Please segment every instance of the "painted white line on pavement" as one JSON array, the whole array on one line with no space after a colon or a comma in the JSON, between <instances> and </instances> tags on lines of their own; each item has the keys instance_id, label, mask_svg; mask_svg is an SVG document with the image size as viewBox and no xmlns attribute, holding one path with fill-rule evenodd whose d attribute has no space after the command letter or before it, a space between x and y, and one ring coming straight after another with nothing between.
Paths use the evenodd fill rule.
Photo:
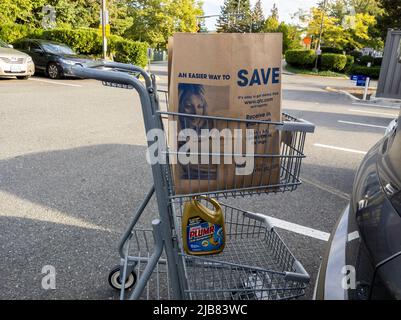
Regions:
<instances>
[{"instance_id":1,"label":"painted white line on pavement","mask_svg":"<svg viewBox=\"0 0 401 320\"><path fill-rule=\"evenodd\" d=\"M318 182L307 179L303 177L302 178L301 180L306 183L311 185L324 191L332 194L338 197L348 201L350 199L349 195L339 190L321 183L322 182Z\"/></svg>"},{"instance_id":2,"label":"painted white line on pavement","mask_svg":"<svg viewBox=\"0 0 401 320\"><path fill-rule=\"evenodd\" d=\"M360 236L358 231L354 231L354 232L348 234L348 242L352 242L354 240L359 239Z\"/></svg>"},{"instance_id":3,"label":"painted white line on pavement","mask_svg":"<svg viewBox=\"0 0 401 320\"><path fill-rule=\"evenodd\" d=\"M68 86L75 87L82 87L82 85L72 84L64 83L56 81L45 80L33 78L31 78L28 80L34 81L46 83L58 85Z\"/></svg>"},{"instance_id":4,"label":"painted white line on pavement","mask_svg":"<svg viewBox=\"0 0 401 320\"><path fill-rule=\"evenodd\" d=\"M330 149L335 150L347 152L359 154L366 155L367 153L368 152L352 149L344 148L327 145L321 144L314 144L315 147Z\"/></svg>"},{"instance_id":5,"label":"painted white line on pavement","mask_svg":"<svg viewBox=\"0 0 401 320\"><path fill-rule=\"evenodd\" d=\"M393 118L399 117L397 116L399 115L389 113L379 112L375 112L362 110L354 109L350 109L347 111L362 113L371 114L387 116Z\"/></svg>"},{"instance_id":6,"label":"painted white line on pavement","mask_svg":"<svg viewBox=\"0 0 401 320\"><path fill-rule=\"evenodd\" d=\"M337 122L344 124L360 126L376 128L385 129L388 127L383 126L373 125L364 123L360 123L347 121L340 120Z\"/></svg>"},{"instance_id":7,"label":"painted white line on pavement","mask_svg":"<svg viewBox=\"0 0 401 320\"><path fill-rule=\"evenodd\" d=\"M286 221L268 216L269 217L267 217L272 226L278 228L289 231L309 237L324 241L328 241L330 237L329 233L324 232L314 229Z\"/></svg>"},{"instance_id":8,"label":"painted white line on pavement","mask_svg":"<svg viewBox=\"0 0 401 320\"><path fill-rule=\"evenodd\" d=\"M374 108L382 108L389 109L400 110L400 107L398 106L388 106L375 104L363 103L355 103L357 102L351 104L356 105L365 106L369 107Z\"/></svg>"}]
</instances>

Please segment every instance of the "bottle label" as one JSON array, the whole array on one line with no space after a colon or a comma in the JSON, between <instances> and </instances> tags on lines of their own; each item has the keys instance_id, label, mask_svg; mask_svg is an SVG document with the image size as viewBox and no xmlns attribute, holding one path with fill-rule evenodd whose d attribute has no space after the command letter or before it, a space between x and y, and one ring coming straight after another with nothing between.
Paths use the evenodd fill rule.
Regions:
<instances>
[{"instance_id":1,"label":"bottle label","mask_svg":"<svg viewBox=\"0 0 401 320\"><path fill-rule=\"evenodd\" d=\"M199 217L195 217L189 219L187 227L187 242L189 251L192 252L200 253L200 252L204 253L216 251L221 249L224 243L223 227L219 225L208 222Z\"/></svg>"}]
</instances>

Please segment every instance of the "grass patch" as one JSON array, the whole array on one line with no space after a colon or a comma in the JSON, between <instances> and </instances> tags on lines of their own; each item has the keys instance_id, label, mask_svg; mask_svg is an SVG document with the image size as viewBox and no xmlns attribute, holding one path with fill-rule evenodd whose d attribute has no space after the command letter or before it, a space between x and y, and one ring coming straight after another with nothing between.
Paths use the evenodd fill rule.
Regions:
<instances>
[{"instance_id":1,"label":"grass patch","mask_svg":"<svg viewBox=\"0 0 401 320\"><path fill-rule=\"evenodd\" d=\"M287 72L288 71L297 74L313 75L315 76L330 77L347 78L349 77L345 74L331 71L323 71L315 72L311 70L303 69L296 68L288 65L286 67Z\"/></svg>"}]
</instances>

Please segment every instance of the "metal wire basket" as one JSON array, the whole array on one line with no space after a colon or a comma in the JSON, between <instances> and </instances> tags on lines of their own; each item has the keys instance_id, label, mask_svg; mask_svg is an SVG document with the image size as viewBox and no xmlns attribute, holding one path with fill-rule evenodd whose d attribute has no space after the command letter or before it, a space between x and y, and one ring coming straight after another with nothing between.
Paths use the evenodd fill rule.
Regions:
<instances>
[{"instance_id":1,"label":"metal wire basket","mask_svg":"<svg viewBox=\"0 0 401 320\"><path fill-rule=\"evenodd\" d=\"M166 167L166 175L168 179L171 200L202 195L208 195L214 198L221 198L293 191L302 183L299 177L302 161L305 157L303 152L305 144L306 135L309 131L308 124L284 113L282 114L283 122L258 121L206 116L198 116L167 112L158 112L163 118L178 122L184 119L201 120L205 123L213 123L216 128L229 128L234 129L246 135L246 130L251 127L258 133L253 140L259 144L252 155L255 166L254 172L247 175L238 175L230 166L224 165L228 159L228 163L235 164L236 158L248 159L246 152L238 153L221 151L216 153L211 150L206 153L189 151L186 155L197 158L208 157L218 159L219 165L214 164L211 158L208 164L194 163L170 165ZM169 158L180 156L182 152L168 148L165 152ZM177 180L177 174L173 172L179 167L181 168L181 177ZM218 173L220 178L215 178Z\"/></svg>"},{"instance_id":2,"label":"metal wire basket","mask_svg":"<svg viewBox=\"0 0 401 320\"><path fill-rule=\"evenodd\" d=\"M309 276L300 263L295 258L275 230L270 225L266 216L242 210L225 204L221 204L224 215L226 234L225 248L222 253L205 258L181 254L185 262L188 283L185 291L188 299L207 300L215 299L232 300L273 300L292 299L302 296L309 280ZM201 200L203 205L209 208L209 203ZM182 204L180 204L177 212L182 212ZM182 217L177 216L178 224Z\"/></svg>"},{"instance_id":3,"label":"metal wire basket","mask_svg":"<svg viewBox=\"0 0 401 320\"><path fill-rule=\"evenodd\" d=\"M295 118L286 113L282 113L282 118L279 122L260 120L253 120L181 113L167 111L169 100L168 92L164 90L158 90L161 107L157 113L161 118L164 131L170 133L169 123L177 123L180 129L190 129L200 131L204 129L210 131L214 129L228 129L232 133L235 129L245 138L247 129L253 129L254 133L255 150L252 156L256 169L249 175L239 175L228 166L220 165L227 162L235 164L237 156L243 159L248 159L245 149L235 154L235 139L232 139L231 152L221 149L215 152L211 146L206 153L198 152L190 150L186 155L199 159L209 156L210 160L207 164L195 163L189 163L185 165L167 165L165 169L166 179L169 185L170 201L201 195L207 195L217 199L293 191L303 182L299 179L302 161L305 157L304 151L306 134L314 132L314 125L304 120ZM176 143L170 137L168 146L164 152L169 158L178 156L183 153L171 147L171 142ZM181 167L181 177L174 172L179 166ZM219 166L213 163L218 158ZM202 123L202 125L192 125L195 123ZM219 175L218 181L215 180L218 173Z\"/></svg>"},{"instance_id":4,"label":"metal wire basket","mask_svg":"<svg viewBox=\"0 0 401 320\"><path fill-rule=\"evenodd\" d=\"M184 288L186 299L203 300L283 300L294 299L303 295L310 278L300 263L293 255L277 233L270 225L265 216L243 210L221 203L225 218L226 238L225 250L220 254L204 257L191 256L184 253L182 249L180 255L185 265L186 281ZM159 260L142 294L141 299L170 299L171 291L169 282L167 261L163 255ZM141 257L134 270L138 278L145 268L151 254L154 250L153 230L134 229L131 242L133 246L130 251L137 257ZM177 230L180 230L183 203L175 203ZM180 237L180 247L182 248L182 238ZM202 202L205 206L209 206L207 202Z\"/></svg>"}]
</instances>

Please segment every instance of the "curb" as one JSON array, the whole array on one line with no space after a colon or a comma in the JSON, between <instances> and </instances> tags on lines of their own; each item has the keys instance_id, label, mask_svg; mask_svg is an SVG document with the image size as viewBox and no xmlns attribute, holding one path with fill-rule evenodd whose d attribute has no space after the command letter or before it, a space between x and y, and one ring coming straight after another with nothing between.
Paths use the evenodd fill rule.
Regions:
<instances>
[{"instance_id":1,"label":"curb","mask_svg":"<svg viewBox=\"0 0 401 320\"><path fill-rule=\"evenodd\" d=\"M339 93L340 93L347 96L348 97L352 100L355 101L363 101L363 100L358 98L354 96L348 92L343 90L335 89L330 87L326 87L325 90L330 92Z\"/></svg>"},{"instance_id":2,"label":"curb","mask_svg":"<svg viewBox=\"0 0 401 320\"><path fill-rule=\"evenodd\" d=\"M360 99L354 96L348 92L344 90L341 90L329 87L326 87L325 90L329 92L340 93L348 97L354 102L363 103L370 106L375 107L373 106L382 107L387 107L396 109L401 107L401 101L390 99L377 98L372 96L371 99L366 101L362 99Z\"/></svg>"}]
</instances>

